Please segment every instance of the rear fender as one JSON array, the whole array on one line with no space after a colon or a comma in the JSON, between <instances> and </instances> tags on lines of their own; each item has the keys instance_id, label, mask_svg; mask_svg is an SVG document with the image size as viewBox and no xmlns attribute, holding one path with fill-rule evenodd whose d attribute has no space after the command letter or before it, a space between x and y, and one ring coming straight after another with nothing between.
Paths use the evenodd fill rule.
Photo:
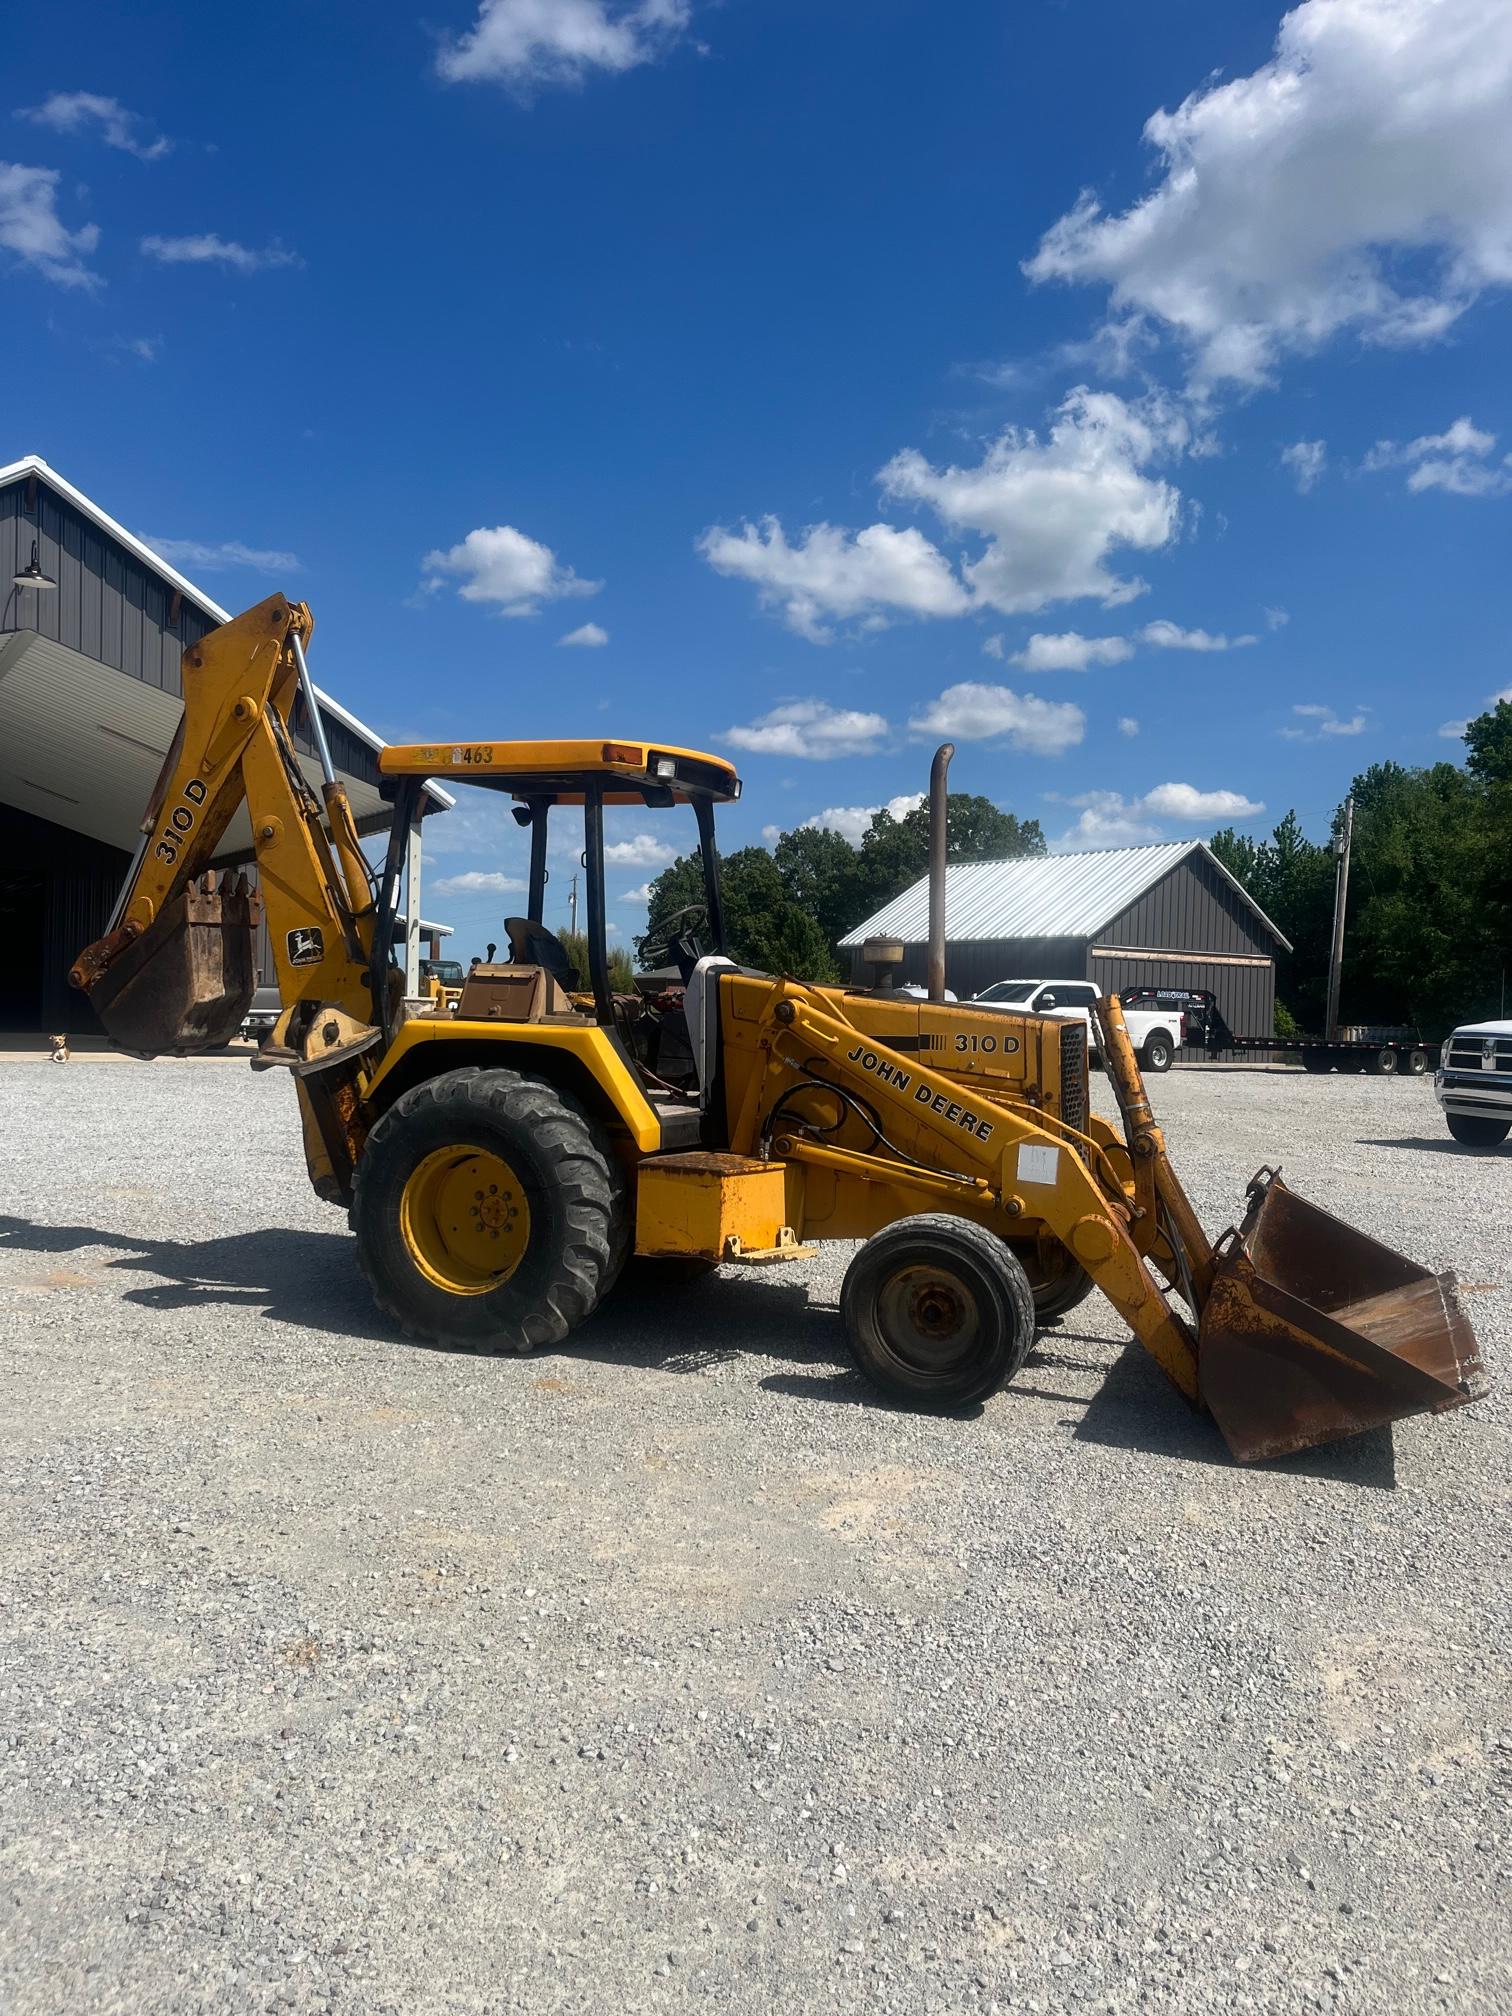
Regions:
<instances>
[{"instance_id":1,"label":"rear fender","mask_svg":"<svg viewBox=\"0 0 1512 2016\"><path fill-rule=\"evenodd\" d=\"M522 1023L504 1024L416 1016L401 1026L368 1086L364 1104L374 1120L403 1093L424 1080L466 1066L515 1070L545 1079L571 1095L588 1113L616 1131L624 1130L638 1154L653 1153L661 1144L661 1127L632 1070L606 1030L588 1022L579 1027Z\"/></svg>"}]
</instances>

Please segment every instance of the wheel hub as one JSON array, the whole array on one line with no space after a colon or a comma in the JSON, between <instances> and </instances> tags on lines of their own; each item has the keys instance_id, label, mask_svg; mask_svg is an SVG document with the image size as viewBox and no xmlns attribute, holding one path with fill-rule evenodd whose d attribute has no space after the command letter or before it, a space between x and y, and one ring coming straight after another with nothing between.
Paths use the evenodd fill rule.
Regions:
<instances>
[{"instance_id":1,"label":"wheel hub","mask_svg":"<svg viewBox=\"0 0 1512 2016\"><path fill-rule=\"evenodd\" d=\"M976 1303L965 1282L943 1265L911 1265L902 1267L883 1284L876 1299L879 1324L887 1349L901 1362L916 1371L941 1373L974 1350L981 1325Z\"/></svg>"},{"instance_id":2,"label":"wheel hub","mask_svg":"<svg viewBox=\"0 0 1512 2016\"><path fill-rule=\"evenodd\" d=\"M507 1161L493 1153L460 1144L433 1151L419 1162L406 1181L401 1200L400 1229L407 1250L417 1269L437 1286L454 1295L485 1294L511 1276L523 1258L530 1240L531 1212L522 1183Z\"/></svg>"}]
</instances>

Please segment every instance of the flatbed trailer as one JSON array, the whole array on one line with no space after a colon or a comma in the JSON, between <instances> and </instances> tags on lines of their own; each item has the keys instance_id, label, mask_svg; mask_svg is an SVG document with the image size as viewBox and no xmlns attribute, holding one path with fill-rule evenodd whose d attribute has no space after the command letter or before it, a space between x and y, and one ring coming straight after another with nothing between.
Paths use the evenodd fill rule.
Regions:
<instances>
[{"instance_id":1,"label":"flatbed trailer","mask_svg":"<svg viewBox=\"0 0 1512 2016\"><path fill-rule=\"evenodd\" d=\"M1237 1036L1225 1030L1220 1038L1210 1031L1205 1043L1210 1057L1228 1053L1277 1052L1300 1056L1304 1070L1320 1074L1334 1070L1384 1076L1420 1076L1426 1073L1432 1060L1429 1048L1416 1038L1379 1041L1357 1041L1306 1035L1285 1038L1274 1036Z\"/></svg>"},{"instance_id":2,"label":"flatbed trailer","mask_svg":"<svg viewBox=\"0 0 1512 2016\"><path fill-rule=\"evenodd\" d=\"M1367 1031L1357 1036L1342 1031L1334 1036L1303 1034L1289 1037L1235 1034L1227 1025L1214 994L1207 990L1140 987L1122 991L1123 1005L1176 1007L1182 1012L1185 1046L1205 1049L1210 1058L1275 1053L1299 1057L1304 1069L1317 1075L1333 1071L1389 1076L1422 1076L1430 1069L1432 1050L1415 1034Z\"/></svg>"}]
</instances>

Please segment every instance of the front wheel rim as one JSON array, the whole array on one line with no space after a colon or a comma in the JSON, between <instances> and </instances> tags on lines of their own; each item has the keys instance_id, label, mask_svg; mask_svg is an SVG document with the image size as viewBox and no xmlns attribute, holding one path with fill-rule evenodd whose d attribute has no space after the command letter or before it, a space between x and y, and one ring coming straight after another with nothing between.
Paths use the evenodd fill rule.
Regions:
<instances>
[{"instance_id":1,"label":"front wheel rim","mask_svg":"<svg viewBox=\"0 0 1512 2016\"><path fill-rule=\"evenodd\" d=\"M977 1298L967 1281L952 1269L933 1263L900 1267L881 1284L876 1301L877 1329L883 1350L898 1368L915 1379L938 1380L951 1377L970 1361L980 1344L981 1322Z\"/></svg>"},{"instance_id":2,"label":"front wheel rim","mask_svg":"<svg viewBox=\"0 0 1512 2016\"><path fill-rule=\"evenodd\" d=\"M406 1179L400 1202L400 1234L410 1261L425 1278L448 1294L464 1296L485 1295L509 1279L521 1263L530 1242L531 1212L522 1182L508 1162L493 1152L464 1144L453 1144L432 1151L419 1162Z\"/></svg>"}]
</instances>

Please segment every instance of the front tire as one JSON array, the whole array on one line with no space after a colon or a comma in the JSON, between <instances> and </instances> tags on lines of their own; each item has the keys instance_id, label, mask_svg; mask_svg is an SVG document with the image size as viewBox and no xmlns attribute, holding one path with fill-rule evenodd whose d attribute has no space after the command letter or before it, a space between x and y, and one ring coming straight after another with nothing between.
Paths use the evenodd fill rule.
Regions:
<instances>
[{"instance_id":1,"label":"front tire","mask_svg":"<svg viewBox=\"0 0 1512 2016\"><path fill-rule=\"evenodd\" d=\"M568 1097L547 1082L505 1070L470 1067L438 1075L403 1094L370 1132L355 1174L353 1215L360 1261L379 1307L408 1335L441 1344L520 1353L558 1343L591 1314L623 1263L628 1223L624 1177L596 1127Z\"/></svg>"},{"instance_id":2,"label":"front tire","mask_svg":"<svg viewBox=\"0 0 1512 2016\"><path fill-rule=\"evenodd\" d=\"M914 1407L934 1411L955 1411L984 1401L1018 1372L1032 1345L1037 1321L1033 1292L1023 1266L999 1237L970 1221L947 1214L924 1214L897 1221L871 1237L849 1265L842 1287L840 1308L847 1338L860 1370L880 1389Z\"/></svg>"},{"instance_id":3,"label":"front tire","mask_svg":"<svg viewBox=\"0 0 1512 2016\"><path fill-rule=\"evenodd\" d=\"M1149 1033L1141 1053L1141 1064L1145 1072L1162 1073L1170 1069L1174 1058L1174 1046L1168 1033L1156 1030Z\"/></svg>"},{"instance_id":4,"label":"front tire","mask_svg":"<svg viewBox=\"0 0 1512 2016\"><path fill-rule=\"evenodd\" d=\"M1468 1146L1480 1148L1492 1148L1504 1142L1512 1128L1512 1122L1495 1117L1447 1112L1445 1116L1449 1132L1456 1141Z\"/></svg>"}]
</instances>

